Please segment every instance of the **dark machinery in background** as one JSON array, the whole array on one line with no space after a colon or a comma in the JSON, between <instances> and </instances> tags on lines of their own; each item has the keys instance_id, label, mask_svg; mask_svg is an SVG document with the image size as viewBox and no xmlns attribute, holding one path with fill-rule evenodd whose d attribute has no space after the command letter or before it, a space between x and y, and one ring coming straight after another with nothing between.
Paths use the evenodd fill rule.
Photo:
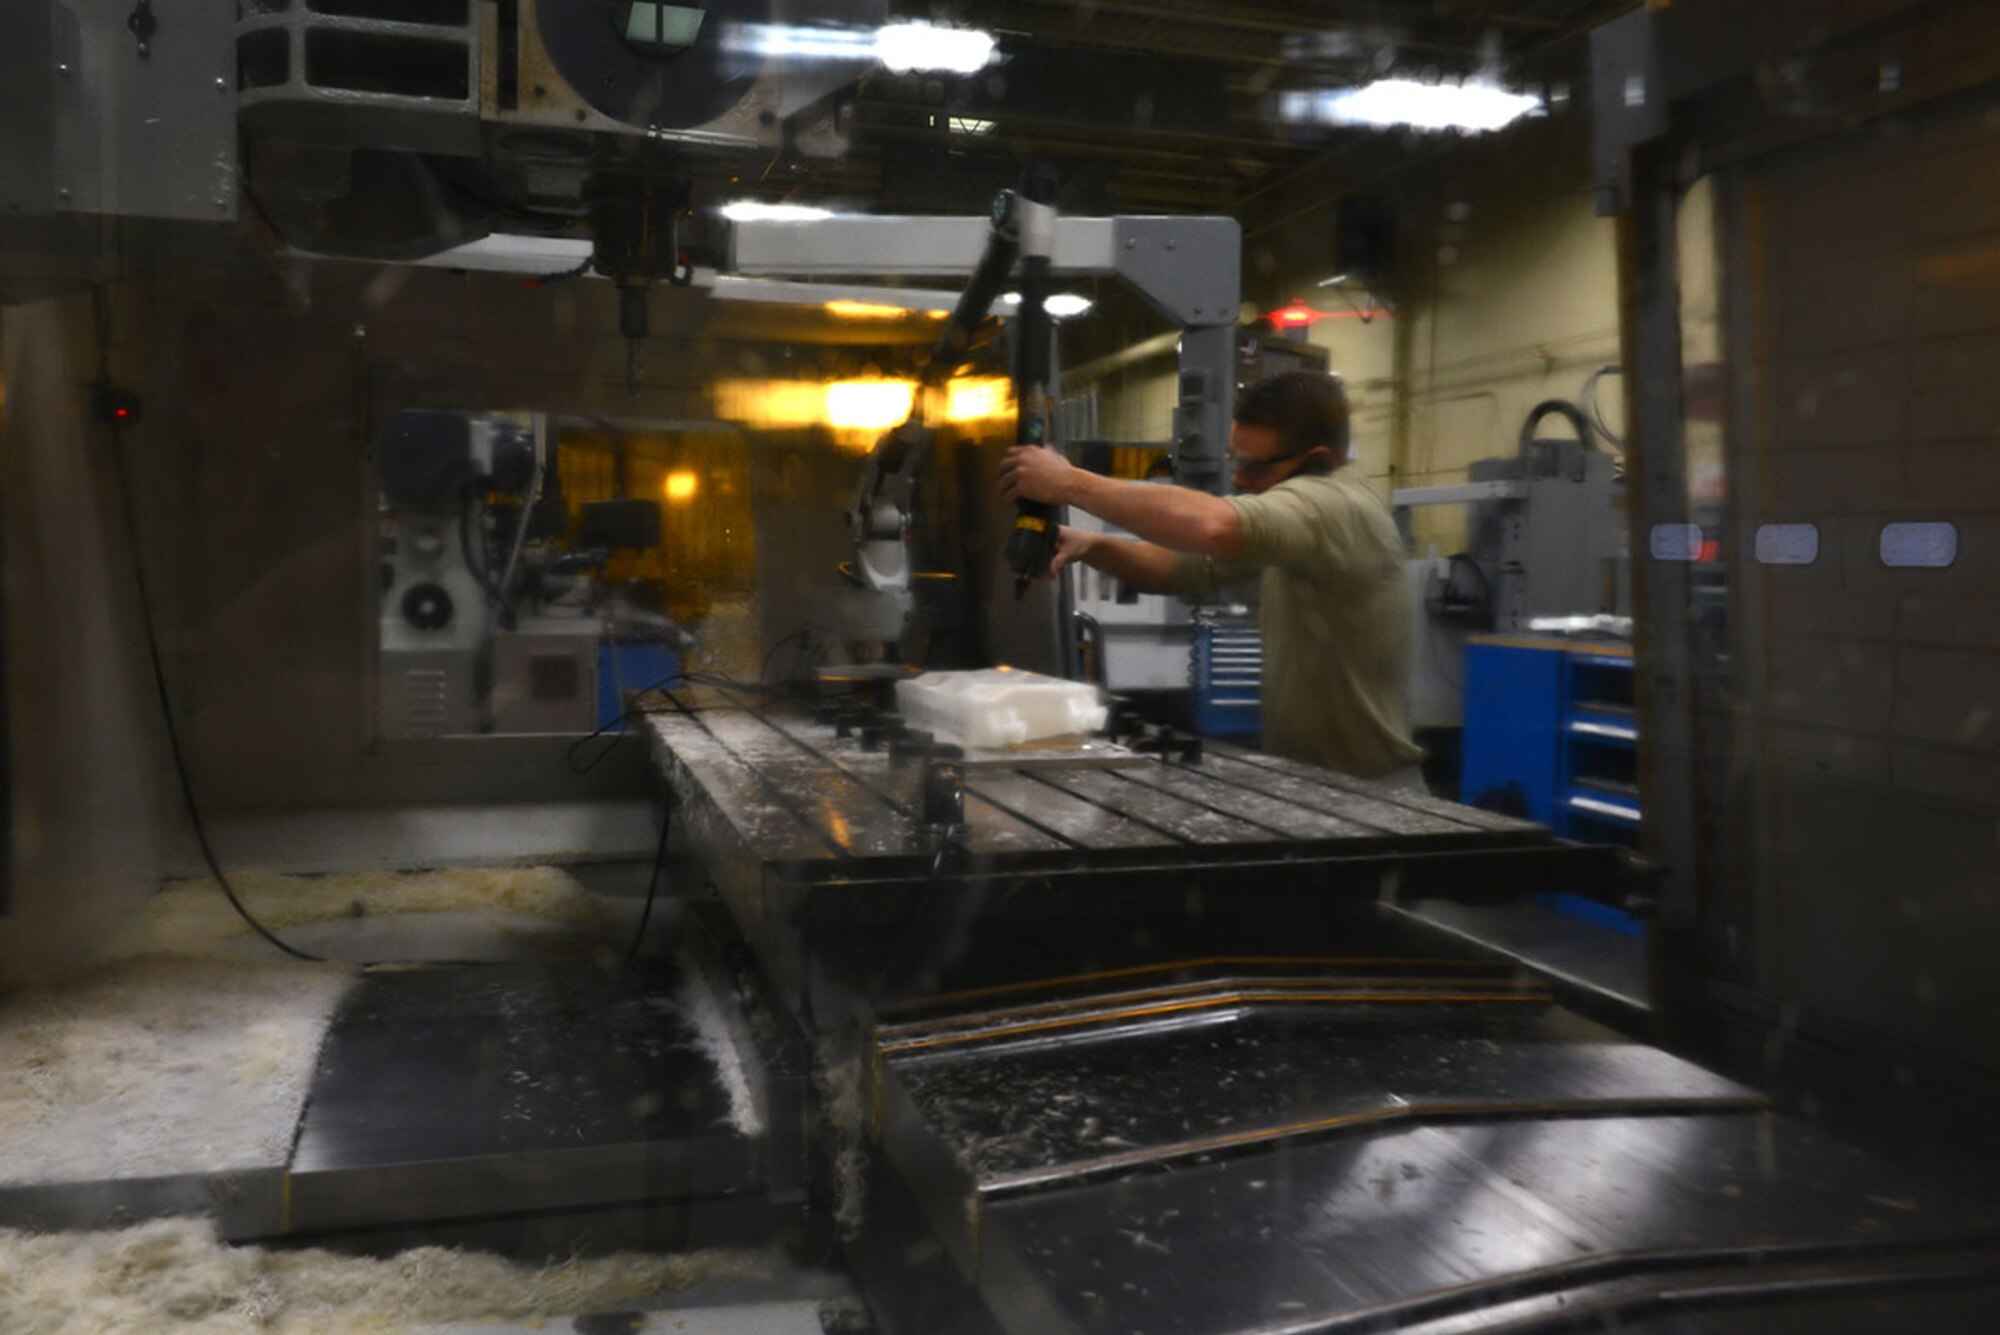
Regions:
<instances>
[{"instance_id":1,"label":"dark machinery in background","mask_svg":"<svg viewBox=\"0 0 2000 1335\"><path fill-rule=\"evenodd\" d=\"M1472 462L1466 482L1394 490L1390 501L1407 539L1412 534L1414 509L1432 506L1466 506L1464 547L1450 554L1420 553L1409 562L1408 577L1417 609L1411 698L1414 727L1428 734L1432 750L1448 756L1463 718L1463 651L1467 635L1486 632L1523 633L1542 621L1629 635L1630 581L1622 458L1604 448L1609 434L1575 403L1550 399L1536 406L1524 420L1513 454ZM1551 417L1565 420L1572 435L1543 434Z\"/></svg>"},{"instance_id":2,"label":"dark machinery in background","mask_svg":"<svg viewBox=\"0 0 2000 1335\"><path fill-rule=\"evenodd\" d=\"M631 601L633 590L606 588L595 578L615 551L654 548L661 542L660 506L652 499L595 500L580 504L573 524L546 418L534 413L516 419L412 409L394 417L382 438L378 551L382 559L376 719L380 735L395 738L498 732L587 732L601 722L600 679L618 680L619 672L600 672L600 657L631 658L638 644L684 649L687 636L668 618ZM620 644L605 643L607 621L617 624ZM650 671L660 660L641 654Z\"/></svg>"},{"instance_id":3,"label":"dark machinery in background","mask_svg":"<svg viewBox=\"0 0 2000 1335\"><path fill-rule=\"evenodd\" d=\"M648 334L647 286L686 279L690 255L716 252L718 238L692 235L688 208L726 188L743 154L822 160L845 149L841 103L875 60L864 43L819 47L797 59L745 38L785 31L870 32L886 20L886 0L708 0L687 6L626 0L548 3L543 0L329 0L311 4L250 0L238 6L150 7L143 43L120 6L13 5L1 20L13 112L0 143L0 206L22 214L93 214L212 223L237 219L239 187L281 242L306 253L391 260L419 259L496 233L592 238L589 267L621 287L623 332L635 345Z\"/></svg>"},{"instance_id":4,"label":"dark machinery in background","mask_svg":"<svg viewBox=\"0 0 2000 1335\"><path fill-rule=\"evenodd\" d=\"M417 5L246 6L237 37L247 185L259 206L292 244L314 251L405 259L475 240L493 231L566 234L585 224L594 245L588 267L617 284L631 381L650 326L647 291L655 282L687 283L691 274L686 216L696 188L717 183L743 151L824 157L842 151L837 98L869 65L852 57L772 60L736 42L746 26L858 28L883 22L884 0L711 0L691 6L631 2L568 4L523 0L474 7L470 0L427 0Z\"/></svg>"},{"instance_id":5,"label":"dark machinery in background","mask_svg":"<svg viewBox=\"0 0 2000 1335\"><path fill-rule=\"evenodd\" d=\"M498 230L565 231L588 219L600 248L593 267L620 283L667 279L679 265L675 219L688 197L659 183L664 167L685 182L719 180L745 150L826 157L842 151L837 99L871 64L849 53L789 62L745 49L731 39L747 25L866 29L885 21L884 0L707 0L701 4L423 1L411 4L244 5L235 26L239 99L252 193L290 242L308 249L409 259Z\"/></svg>"},{"instance_id":6,"label":"dark machinery in background","mask_svg":"<svg viewBox=\"0 0 2000 1335\"><path fill-rule=\"evenodd\" d=\"M1627 614L1630 609L1621 460L1601 447L1598 428L1574 403L1551 399L1537 405L1523 422L1514 455L1472 462L1466 484L1396 490L1391 500L1407 532L1409 511L1418 506L1467 503L1466 547L1433 573L1424 601L1428 614L1441 621L1482 630L1520 631L1539 618ZM1552 416L1566 420L1575 434L1569 438L1539 435L1542 423Z\"/></svg>"},{"instance_id":7,"label":"dark machinery in background","mask_svg":"<svg viewBox=\"0 0 2000 1335\"><path fill-rule=\"evenodd\" d=\"M381 454L382 491L378 548L382 560L378 716L384 736L481 732L488 676L487 650L499 605L497 575L490 567L484 504L489 490L525 497L539 477L539 463L532 437L509 424L432 411L399 414L386 433Z\"/></svg>"}]
</instances>

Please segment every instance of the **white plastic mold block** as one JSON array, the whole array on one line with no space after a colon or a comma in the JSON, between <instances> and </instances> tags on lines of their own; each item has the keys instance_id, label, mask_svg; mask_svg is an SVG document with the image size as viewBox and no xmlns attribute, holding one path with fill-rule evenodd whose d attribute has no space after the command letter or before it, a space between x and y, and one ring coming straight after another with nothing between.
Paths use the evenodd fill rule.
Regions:
<instances>
[{"instance_id":1,"label":"white plastic mold block","mask_svg":"<svg viewBox=\"0 0 2000 1335\"><path fill-rule=\"evenodd\" d=\"M933 672L896 683L898 709L911 725L949 736L973 749L996 749L1026 744L1054 737L1094 732L1105 726L1108 710L1095 686L1002 667L982 670Z\"/></svg>"}]
</instances>

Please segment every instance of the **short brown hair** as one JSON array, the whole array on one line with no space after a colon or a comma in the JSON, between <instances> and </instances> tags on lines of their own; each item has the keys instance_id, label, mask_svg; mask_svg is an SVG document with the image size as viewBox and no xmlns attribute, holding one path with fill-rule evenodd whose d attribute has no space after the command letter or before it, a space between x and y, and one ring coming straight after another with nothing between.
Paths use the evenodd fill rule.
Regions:
<instances>
[{"instance_id":1,"label":"short brown hair","mask_svg":"<svg viewBox=\"0 0 2000 1335\"><path fill-rule=\"evenodd\" d=\"M1254 384L1238 394L1233 416L1237 423L1271 429L1278 433L1284 455L1298 455L1320 447L1328 448L1336 465L1347 458L1349 434L1349 410L1340 379L1327 373L1301 370L1282 373Z\"/></svg>"}]
</instances>

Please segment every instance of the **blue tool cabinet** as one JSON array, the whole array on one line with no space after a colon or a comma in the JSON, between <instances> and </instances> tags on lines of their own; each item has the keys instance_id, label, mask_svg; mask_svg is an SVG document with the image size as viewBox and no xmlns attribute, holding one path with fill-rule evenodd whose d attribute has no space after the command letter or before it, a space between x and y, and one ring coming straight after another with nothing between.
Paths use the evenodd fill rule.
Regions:
<instances>
[{"instance_id":1,"label":"blue tool cabinet","mask_svg":"<svg viewBox=\"0 0 2000 1335\"><path fill-rule=\"evenodd\" d=\"M1200 614L1195 623L1190 660L1190 680L1194 730L1203 735L1220 738L1247 738L1259 736L1261 725L1261 636L1256 626L1243 619Z\"/></svg>"},{"instance_id":2,"label":"blue tool cabinet","mask_svg":"<svg viewBox=\"0 0 2000 1335\"><path fill-rule=\"evenodd\" d=\"M1569 837L1587 841L1636 843L1642 817L1636 780L1637 731L1631 651L1626 645L1496 636L1470 638L1465 649L1465 688L1461 796L1466 803L1521 812Z\"/></svg>"}]
</instances>

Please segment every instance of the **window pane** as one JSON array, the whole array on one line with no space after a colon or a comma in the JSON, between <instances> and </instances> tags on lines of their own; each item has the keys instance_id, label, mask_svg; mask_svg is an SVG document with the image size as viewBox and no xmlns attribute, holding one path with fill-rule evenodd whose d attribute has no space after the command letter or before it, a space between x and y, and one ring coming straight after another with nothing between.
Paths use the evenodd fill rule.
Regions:
<instances>
[{"instance_id":1,"label":"window pane","mask_svg":"<svg viewBox=\"0 0 2000 1335\"><path fill-rule=\"evenodd\" d=\"M1883 528L1879 541L1879 555L1884 564L1893 567L1943 568L1952 565L1956 558L1958 537L1955 525L1942 521L1890 523Z\"/></svg>"},{"instance_id":2,"label":"window pane","mask_svg":"<svg viewBox=\"0 0 2000 1335\"><path fill-rule=\"evenodd\" d=\"M692 45L698 37L705 15L703 9L674 5L661 5L659 9L661 23L659 40L664 44L681 46Z\"/></svg>"},{"instance_id":3,"label":"window pane","mask_svg":"<svg viewBox=\"0 0 2000 1335\"><path fill-rule=\"evenodd\" d=\"M1819 531L1814 523L1796 524L1765 524L1757 529L1755 537L1755 556L1759 563L1769 565L1810 565L1816 560L1819 550Z\"/></svg>"},{"instance_id":4,"label":"window pane","mask_svg":"<svg viewBox=\"0 0 2000 1335\"><path fill-rule=\"evenodd\" d=\"M1649 549L1653 558L1662 561L1691 562L1698 558L1702 545L1702 531L1700 525L1660 524L1651 529Z\"/></svg>"}]
</instances>

